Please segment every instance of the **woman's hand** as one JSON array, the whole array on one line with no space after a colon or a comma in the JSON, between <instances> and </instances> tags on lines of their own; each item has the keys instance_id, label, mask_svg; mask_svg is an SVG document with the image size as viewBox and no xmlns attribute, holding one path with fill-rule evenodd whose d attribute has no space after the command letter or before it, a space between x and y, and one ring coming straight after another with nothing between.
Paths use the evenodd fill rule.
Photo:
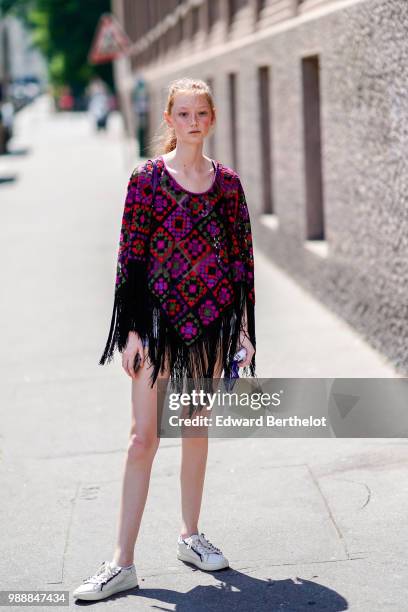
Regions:
<instances>
[{"instance_id":1,"label":"woman's hand","mask_svg":"<svg viewBox=\"0 0 408 612\"><path fill-rule=\"evenodd\" d=\"M255 352L255 350L250 340L246 329L240 331L240 345L246 349L247 353L246 358L238 362L238 366L241 367L249 366L251 362L253 356Z\"/></svg>"},{"instance_id":2,"label":"woman's hand","mask_svg":"<svg viewBox=\"0 0 408 612\"><path fill-rule=\"evenodd\" d=\"M137 353L139 353L141 360L141 367L145 360L145 353L142 341L138 333L131 330L128 335L127 343L125 348L122 354L122 366L127 374L132 378L136 378L137 373L134 369L134 364Z\"/></svg>"}]
</instances>

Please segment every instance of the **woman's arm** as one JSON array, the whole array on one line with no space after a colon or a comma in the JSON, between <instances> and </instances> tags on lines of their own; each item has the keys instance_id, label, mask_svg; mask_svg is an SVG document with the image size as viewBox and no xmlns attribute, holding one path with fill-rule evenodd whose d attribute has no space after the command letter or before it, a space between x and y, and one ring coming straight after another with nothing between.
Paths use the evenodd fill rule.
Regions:
<instances>
[{"instance_id":1,"label":"woman's arm","mask_svg":"<svg viewBox=\"0 0 408 612\"><path fill-rule=\"evenodd\" d=\"M235 218L233 237L233 278L240 296L242 306L242 310L240 324L240 342L247 350L248 358L242 363L242 367L250 366L252 375L255 375L255 354L256 346L255 323L255 296L254 273L254 265L252 232L249 212L244 191L240 180L238 177Z\"/></svg>"},{"instance_id":2,"label":"woman's arm","mask_svg":"<svg viewBox=\"0 0 408 612\"><path fill-rule=\"evenodd\" d=\"M144 340L147 336L149 326L148 322L149 316L147 281L147 268L148 242L150 233L151 209L149 198L143 197L142 188L144 181L150 180L147 170L142 173L142 168L138 166L133 172L128 182L122 218L117 261L113 311L108 339L102 356L99 363L102 365L113 358L115 348L122 352L127 344L129 332L134 331Z\"/></svg>"}]
</instances>

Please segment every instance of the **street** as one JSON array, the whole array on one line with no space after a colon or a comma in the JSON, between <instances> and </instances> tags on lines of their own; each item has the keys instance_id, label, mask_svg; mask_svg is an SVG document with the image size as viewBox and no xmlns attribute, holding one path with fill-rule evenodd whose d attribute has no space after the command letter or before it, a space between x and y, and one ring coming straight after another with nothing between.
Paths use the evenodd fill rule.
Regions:
<instances>
[{"instance_id":1,"label":"street","mask_svg":"<svg viewBox=\"0 0 408 612\"><path fill-rule=\"evenodd\" d=\"M109 330L120 225L127 179L137 160L133 160L131 145L123 139L119 115L111 116L107 132L97 133L85 113L52 113L46 96L18 114L14 154L0 157L0 176L15 178L0 185L3 293L1 304L2 327L0 465L2 545L0 568L2 590L73 590L84 578L95 572L101 561L112 557L118 517L120 489L130 423L130 380L122 370L119 353L112 364L102 367L98 363ZM185 610L347 610L370 612L406 609L407 593L405 544L408 534L403 508L408 503L407 440L401 439L274 438L211 439L200 528L230 559L231 569L207 574L183 564L175 558L179 523L179 480L180 440L163 439L155 460L149 494L136 549L135 562L141 589L93 604L95 608ZM258 340L257 355L258 377L395 377L393 368L346 324L298 286L255 248Z\"/></svg>"}]
</instances>

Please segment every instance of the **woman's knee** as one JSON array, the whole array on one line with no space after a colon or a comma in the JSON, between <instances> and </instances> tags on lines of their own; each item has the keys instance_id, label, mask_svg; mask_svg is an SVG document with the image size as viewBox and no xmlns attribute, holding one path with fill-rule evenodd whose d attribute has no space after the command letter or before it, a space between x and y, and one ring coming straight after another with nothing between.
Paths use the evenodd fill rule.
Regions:
<instances>
[{"instance_id":1,"label":"woman's knee","mask_svg":"<svg viewBox=\"0 0 408 612\"><path fill-rule=\"evenodd\" d=\"M160 441L157 436L149 433L131 433L130 435L128 447L128 458L131 462L153 458L158 448Z\"/></svg>"}]
</instances>

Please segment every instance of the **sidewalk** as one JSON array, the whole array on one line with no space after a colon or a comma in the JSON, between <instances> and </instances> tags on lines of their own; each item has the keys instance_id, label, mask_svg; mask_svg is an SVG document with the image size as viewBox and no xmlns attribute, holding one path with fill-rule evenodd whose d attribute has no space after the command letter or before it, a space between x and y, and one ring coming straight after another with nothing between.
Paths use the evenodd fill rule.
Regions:
<instances>
[{"instance_id":1,"label":"sidewalk","mask_svg":"<svg viewBox=\"0 0 408 612\"><path fill-rule=\"evenodd\" d=\"M2 208L1 232L3 293L1 308L3 350L1 356L1 403L0 466L2 545L0 568L2 589L70 590L70 608L75 609L71 594L82 579L95 571L102 560L111 558L117 525L121 482L130 421L130 381L122 372L119 356L107 367L97 365L110 323L117 246L125 188L132 165L116 119L106 134L95 134L86 116L49 116L45 100L39 100L19 117L17 147L29 147L28 155L0 157L0 173L17 174L17 182L0 185ZM200 528L228 556L232 569L207 575L176 560L175 553L179 524L179 441L163 440L156 459L135 559L141 590L93 604L93 609L144 610L261 610L298 612L308 610L381 612L406 609L407 595L405 542L408 534L403 508L408 504L407 440L399 439L211 439ZM256 251L256 274L259 377L394 377L393 368L351 329Z\"/></svg>"}]
</instances>

